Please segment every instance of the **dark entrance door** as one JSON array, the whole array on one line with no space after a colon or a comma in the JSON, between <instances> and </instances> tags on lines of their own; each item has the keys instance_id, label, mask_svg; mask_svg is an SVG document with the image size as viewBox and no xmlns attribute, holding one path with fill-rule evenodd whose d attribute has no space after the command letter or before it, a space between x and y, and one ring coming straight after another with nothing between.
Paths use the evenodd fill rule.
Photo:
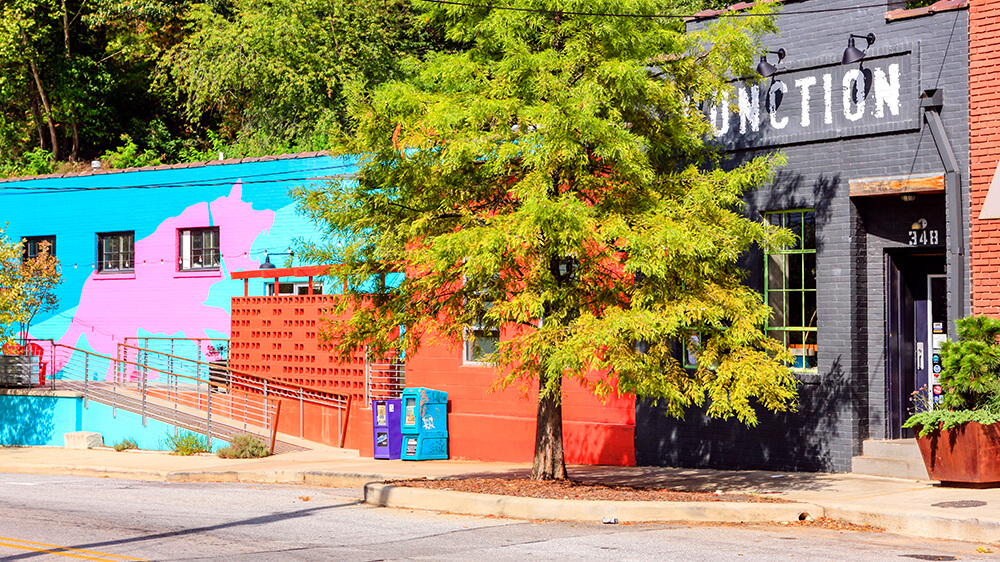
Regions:
<instances>
[{"instance_id":1,"label":"dark entrance door","mask_svg":"<svg viewBox=\"0 0 1000 562\"><path fill-rule=\"evenodd\" d=\"M887 313L887 437L891 439L911 437L913 432L903 429L902 424L914 407L914 401L925 401L933 394L934 384L933 373L936 361L936 350L945 336L946 323L945 259L943 254L898 252L887 254L886 263Z\"/></svg>"}]
</instances>

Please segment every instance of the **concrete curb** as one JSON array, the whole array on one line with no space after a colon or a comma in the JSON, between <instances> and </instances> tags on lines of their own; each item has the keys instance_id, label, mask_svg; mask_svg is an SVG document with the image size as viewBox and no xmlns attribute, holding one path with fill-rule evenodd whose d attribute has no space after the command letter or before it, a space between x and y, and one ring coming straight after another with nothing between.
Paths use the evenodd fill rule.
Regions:
<instances>
[{"instance_id":1,"label":"concrete curb","mask_svg":"<svg viewBox=\"0 0 1000 562\"><path fill-rule=\"evenodd\" d=\"M805 503L683 502L648 502L557 500L504 496L396 486L378 483L369 483L364 486L364 499L366 503L378 506L440 511L479 516L500 516L518 519L590 522L601 522L606 519L615 519L619 522L672 522L687 521L710 522L768 522L797 521L804 518L826 516L824 509L817 505Z\"/></svg>"},{"instance_id":2,"label":"concrete curb","mask_svg":"<svg viewBox=\"0 0 1000 562\"><path fill-rule=\"evenodd\" d=\"M887 532L916 537L974 542L995 543L1000 533L1000 523L975 517L963 518L930 515L918 512L906 511L872 510L849 505L826 504L825 509L826 516L840 521L862 525L867 524L885 529Z\"/></svg>"}]
</instances>

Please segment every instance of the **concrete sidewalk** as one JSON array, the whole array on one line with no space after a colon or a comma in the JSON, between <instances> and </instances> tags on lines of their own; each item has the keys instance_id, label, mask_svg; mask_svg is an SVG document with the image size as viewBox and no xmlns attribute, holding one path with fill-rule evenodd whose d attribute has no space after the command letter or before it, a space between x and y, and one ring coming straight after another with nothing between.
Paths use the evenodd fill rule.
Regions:
<instances>
[{"instance_id":1,"label":"concrete sidewalk","mask_svg":"<svg viewBox=\"0 0 1000 562\"><path fill-rule=\"evenodd\" d=\"M75 450L45 447L0 447L0 472L56 474L165 481L206 482L259 482L341 487L364 487L369 504L521 518L597 521L609 516L621 521L778 521L796 519L803 514L880 527L899 534L1000 544L1000 489L983 490L944 488L931 481L894 479L846 474L778 473L759 471L726 471L647 467L569 466L569 475L575 480L643 486L659 486L681 490L769 493L800 504L774 504L717 502L606 502L509 498L432 490L416 490L382 485L386 480L470 476L525 476L531 472L528 464L457 461L406 462L365 459L339 449L318 448L259 459L222 459L212 456L185 457L155 452L118 452L108 449Z\"/></svg>"}]
</instances>

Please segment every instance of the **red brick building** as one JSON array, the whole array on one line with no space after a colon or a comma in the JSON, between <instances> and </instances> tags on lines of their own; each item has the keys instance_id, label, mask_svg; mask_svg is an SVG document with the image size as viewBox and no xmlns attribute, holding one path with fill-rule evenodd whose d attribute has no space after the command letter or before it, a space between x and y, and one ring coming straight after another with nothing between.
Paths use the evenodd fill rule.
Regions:
<instances>
[{"instance_id":1,"label":"red brick building","mask_svg":"<svg viewBox=\"0 0 1000 562\"><path fill-rule=\"evenodd\" d=\"M969 5L969 73L970 89L969 110L970 146L970 229L970 251L972 287L972 313L1000 316L1000 219L1000 185L994 185L988 208L984 209L992 184L1000 184L995 178L1000 158L1000 0L970 0Z\"/></svg>"},{"instance_id":2,"label":"red brick building","mask_svg":"<svg viewBox=\"0 0 1000 562\"><path fill-rule=\"evenodd\" d=\"M230 365L234 370L351 396L352 404L346 424L345 447L360 450L363 456L373 455L371 397L385 396L386 387L425 387L449 393L449 458L517 462L530 461L533 455L536 423L537 388L525 392L518 386L495 392L489 391L498 377L495 367L466 360L462 347L427 338L424 346L406 360L405 372L381 369L381 377L372 377L373 361L360 350L347 362L338 361L331 349L318 341L323 317L327 316L339 297L335 294L317 294L312 290L325 270L322 266L233 272L233 279L264 278L265 283L276 283L283 288L268 296L233 297L232 306ZM604 403L576 383L568 382L563 387L563 426L566 462L575 464L635 465L635 396L612 396ZM290 400L283 404L278 424L279 431L336 446L340 436L340 413L332 408L299 404Z\"/></svg>"}]
</instances>

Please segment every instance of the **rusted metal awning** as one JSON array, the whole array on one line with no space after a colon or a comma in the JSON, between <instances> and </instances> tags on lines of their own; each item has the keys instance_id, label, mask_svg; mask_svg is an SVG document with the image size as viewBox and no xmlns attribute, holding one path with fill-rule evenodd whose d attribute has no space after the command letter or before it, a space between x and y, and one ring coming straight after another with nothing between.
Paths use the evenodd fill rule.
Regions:
<instances>
[{"instance_id":1,"label":"rusted metal awning","mask_svg":"<svg viewBox=\"0 0 1000 562\"><path fill-rule=\"evenodd\" d=\"M945 179L943 174L935 174L932 175L888 177L855 179L849 181L849 193L851 197L880 196L915 194L945 193Z\"/></svg>"}]
</instances>

